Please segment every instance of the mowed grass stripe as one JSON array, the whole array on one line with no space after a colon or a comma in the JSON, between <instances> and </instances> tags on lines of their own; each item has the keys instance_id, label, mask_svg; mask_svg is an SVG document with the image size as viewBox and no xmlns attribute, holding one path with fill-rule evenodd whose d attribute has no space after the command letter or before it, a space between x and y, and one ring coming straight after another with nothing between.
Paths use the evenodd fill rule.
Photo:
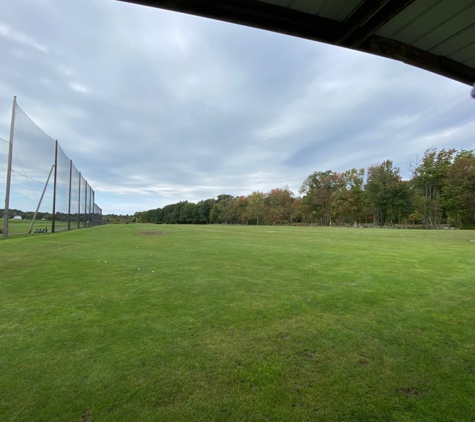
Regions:
<instances>
[{"instance_id":1,"label":"mowed grass stripe","mask_svg":"<svg viewBox=\"0 0 475 422\"><path fill-rule=\"evenodd\" d=\"M11 239L0 243L0 299L0 364L1 420L35 421L240 420L402 420L472 420L475 409L475 325L474 292L475 245L472 231L430 231L289 227L164 226L138 224L108 226L44 236Z\"/></svg>"}]
</instances>

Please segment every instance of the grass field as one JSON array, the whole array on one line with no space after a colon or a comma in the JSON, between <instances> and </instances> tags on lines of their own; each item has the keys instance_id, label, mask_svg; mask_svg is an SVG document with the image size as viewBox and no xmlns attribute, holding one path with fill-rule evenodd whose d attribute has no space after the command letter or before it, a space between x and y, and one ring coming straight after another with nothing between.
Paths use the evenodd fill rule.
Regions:
<instances>
[{"instance_id":1,"label":"grass field","mask_svg":"<svg viewBox=\"0 0 475 422\"><path fill-rule=\"evenodd\" d=\"M15 236L27 234L30 228L31 220L15 220L11 219L9 222L9 236ZM51 221L46 221L36 220L32 229L32 234L35 234L34 231L39 228L43 229L47 228L48 232L51 232ZM55 228L57 232L67 230L68 224L67 222L60 221L56 221L56 226ZM70 224L73 229L77 228L77 221ZM3 219L0 219L0 228L4 229L3 228Z\"/></svg>"},{"instance_id":2,"label":"grass field","mask_svg":"<svg viewBox=\"0 0 475 422\"><path fill-rule=\"evenodd\" d=\"M111 225L52 235L23 237L0 241L0 421L448 421L473 421L475 413L475 257L475 232L284 227L166 226L138 225Z\"/></svg>"}]
</instances>

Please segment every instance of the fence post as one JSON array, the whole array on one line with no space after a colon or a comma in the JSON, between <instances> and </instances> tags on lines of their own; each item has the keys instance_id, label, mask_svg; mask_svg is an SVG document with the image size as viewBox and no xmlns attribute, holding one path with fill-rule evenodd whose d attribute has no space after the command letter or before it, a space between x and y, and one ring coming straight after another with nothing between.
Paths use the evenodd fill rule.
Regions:
<instances>
[{"instance_id":1,"label":"fence post","mask_svg":"<svg viewBox=\"0 0 475 422\"><path fill-rule=\"evenodd\" d=\"M95 223L95 192L92 190L91 189L92 193L92 224L94 227Z\"/></svg>"},{"instance_id":2,"label":"fence post","mask_svg":"<svg viewBox=\"0 0 475 422\"><path fill-rule=\"evenodd\" d=\"M80 228L81 204L81 181L82 177L81 172L78 172L79 176L79 185L78 202L78 229Z\"/></svg>"},{"instance_id":3,"label":"fence post","mask_svg":"<svg viewBox=\"0 0 475 422\"><path fill-rule=\"evenodd\" d=\"M70 165L69 184L69 193L68 212L68 230L71 230L70 223L71 225L71 209L72 189L72 160L70 160Z\"/></svg>"},{"instance_id":4,"label":"fence post","mask_svg":"<svg viewBox=\"0 0 475 422\"><path fill-rule=\"evenodd\" d=\"M87 202L88 194L87 196L88 188L88 184L86 179L85 181L85 197L84 214L85 222L84 227L87 227Z\"/></svg>"},{"instance_id":5,"label":"fence post","mask_svg":"<svg viewBox=\"0 0 475 422\"><path fill-rule=\"evenodd\" d=\"M10 189L11 181L12 161L13 145L14 135L15 116L16 106L16 95L13 99L12 111L11 124L10 129L9 148L8 157L7 172L6 187L5 202L3 220L4 218L3 231L3 237L8 238L9 203L10 199Z\"/></svg>"},{"instance_id":6,"label":"fence post","mask_svg":"<svg viewBox=\"0 0 475 422\"><path fill-rule=\"evenodd\" d=\"M58 142L56 139L55 144L55 153L54 174L54 180L53 199L52 220L52 227L51 229L52 233L55 233L56 213L56 200L57 180L57 171L58 151Z\"/></svg>"}]
</instances>

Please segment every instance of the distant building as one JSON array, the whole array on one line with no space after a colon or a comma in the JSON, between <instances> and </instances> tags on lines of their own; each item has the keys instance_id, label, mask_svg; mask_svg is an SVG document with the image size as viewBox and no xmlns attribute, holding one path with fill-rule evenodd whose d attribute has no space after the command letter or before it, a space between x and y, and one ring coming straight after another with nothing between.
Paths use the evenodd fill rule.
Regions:
<instances>
[{"instance_id":1,"label":"distant building","mask_svg":"<svg viewBox=\"0 0 475 422\"><path fill-rule=\"evenodd\" d=\"M13 220L22 220L22 217L20 216L15 216L14 215Z\"/></svg>"}]
</instances>

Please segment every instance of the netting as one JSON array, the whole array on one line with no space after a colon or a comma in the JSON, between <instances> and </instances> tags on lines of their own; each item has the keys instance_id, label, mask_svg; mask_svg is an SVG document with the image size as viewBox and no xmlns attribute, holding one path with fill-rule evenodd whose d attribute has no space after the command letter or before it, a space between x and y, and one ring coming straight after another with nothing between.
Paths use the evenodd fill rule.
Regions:
<instances>
[{"instance_id":1,"label":"netting","mask_svg":"<svg viewBox=\"0 0 475 422\"><path fill-rule=\"evenodd\" d=\"M79 184L80 182L80 173L72 163L71 176L71 200L70 225L71 229L78 228L79 221L80 207L79 209L80 188Z\"/></svg>"},{"instance_id":2,"label":"netting","mask_svg":"<svg viewBox=\"0 0 475 422\"><path fill-rule=\"evenodd\" d=\"M69 184L70 162L69 158L64 152L58 144L57 157L56 161L57 165L55 177L56 177L56 191L55 214L56 215L55 222L55 227L56 231L68 229L69 211Z\"/></svg>"},{"instance_id":3,"label":"netting","mask_svg":"<svg viewBox=\"0 0 475 422\"><path fill-rule=\"evenodd\" d=\"M88 211L88 215L87 222L88 220L88 225L92 225L93 223L93 211L94 197L94 193L91 187L89 185L89 196Z\"/></svg>"},{"instance_id":4,"label":"netting","mask_svg":"<svg viewBox=\"0 0 475 422\"><path fill-rule=\"evenodd\" d=\"M90 199L88 197L88 185L86 180L81 176L81 185L82 191L81 195L82 199L81 206L81 227L86 227L88 219L87 216L87 204Z\"/></svg>"},{"instance_id":5,"label":"netting","mask_svg":"<svg viewBox=\"0 0 475 422\"><path fill-rule=\"evenodd\" d=\"M5 197L6 178L7 172L7 167L8 145L9 145L7 140L0 137L0 201L4 201ZM3 214L3 203L0 202L0 206Z\"/></svg>"},{"instance_id":6,"label":"netting","mask_svg":"<svg viewBox=\"0 0 475 422\"><path fill-rule=\"evenodd\" d=\"M96 224L96 220L102 222L102 217L96 219L95 214L94 194L92 189L57 142L40 129L15 102L14 117L14 133L12 154L10 192L9 196L8 235L66 230L82 227L88 227ZM6 186L9 143L5 134L6 130L11 131L3 119L0 123L0 132L5 137L0 137L0 190L1 200L6 197L7 190ZM3 216L4 211L3 206L1 210Z\"/></svg>"},{"instance_id":7,"label":"netting","mask_svg":"<svg viewBox=\"0 0 475 422\"><path fill-rule=\"evenodd\" d=\"M0 202L0 216L3 215L3 202L5 198L6 179L7 171L7 164L8 148L9 144L8 139L8 135L10 128L11 105L1 110L3 111L0 115Z\"/></svg>"},{"instance_id":8,"label":"netting","mask_svg":"<svg viewBox=\"0 0 475 422\"><path fill-rule=\"evenodd\" d=\"M55 141L41 130L24 112L17 104L15 111L14 134L11 174L10 197L9 217L14 219L10 225L10 234L23 233L28 232L29 227L24 220L31 221L36 209L38 210L33 231L40 227L48 231L52 230L53 183L48 184L41 203L39 203L49 175L54 164L55 148ZM49 181L52 182L52 174Z\"/></svg>"},{"instance_id":9,"label":"netting","mask_svg":"<svg viewBox=\"0 0 475 422\"><path fill-rule=\"evenodd\" d=\"M95 203L94 206L94 225L101 225L102 223L102 209L98 206Z\"/></svg>"}]
</instances>

